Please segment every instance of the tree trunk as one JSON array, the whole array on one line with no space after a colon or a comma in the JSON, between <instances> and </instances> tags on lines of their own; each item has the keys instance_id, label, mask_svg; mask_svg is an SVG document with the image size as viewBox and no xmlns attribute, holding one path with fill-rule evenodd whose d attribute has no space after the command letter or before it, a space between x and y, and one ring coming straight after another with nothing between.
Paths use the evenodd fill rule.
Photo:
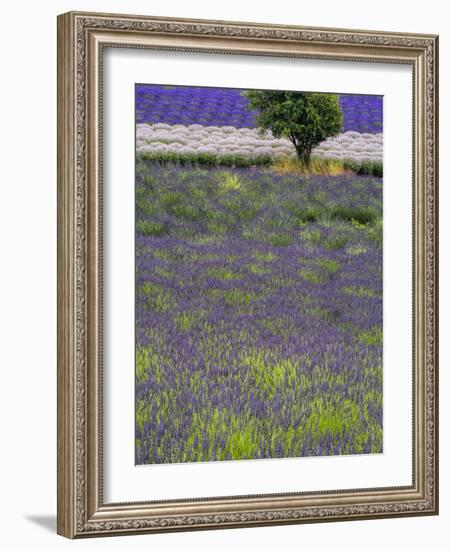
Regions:
<instances>
[{"instance_id":1,"label":"tree trunk","mask_svg":"<svg viewBox=\"0 0 450 550\"><path fill-rule=\"evenodd\" d=\"M309 148L303 148L299 146L299 145L295 143L294 145L296 150L297 155L301 163L305 165L305 166L309 166L310 165L311 153L311 149Z\"/></svg>"},{"instance_id":2,"label":"tree trunk","mask_svg":"<svg viewBox=\"0 0 450 550\"><path fill-rule=\"evenodd\" d=\"M297 141L295 137L296 136L290 135L289 138L290 140L293 144L295 148L297 156L302 164L308 167L310 165L311 153L312 149L310 145L305 147L300 145Z\"/></svg>"}]
</instances>

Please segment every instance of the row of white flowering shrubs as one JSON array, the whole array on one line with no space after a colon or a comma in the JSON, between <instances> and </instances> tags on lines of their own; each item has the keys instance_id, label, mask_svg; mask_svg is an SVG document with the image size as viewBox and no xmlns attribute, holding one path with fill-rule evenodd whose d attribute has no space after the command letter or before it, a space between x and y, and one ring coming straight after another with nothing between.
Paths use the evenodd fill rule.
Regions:
<instances>
[{"instance_id":1,"label":"row of white flowering shrubs","mask_svg":"<svg viewBox=\"0 0 450 550\"><path fill-rule=\"evenodd\" d=\"M288 156L295 156L295 150L289 140L274 138L269 131L262 135L257 129L245 128L236 128L229 126L203 126L196 124L185 126L181 125L155 124L151 125L143 123L137 125L136 143L138 155L153 156L160 154L167 154L192 155L237 156L263 160L275 159ZM313 150L313 155L324 158L337 159L350 159L358 162L365 161L382 161L383 151L382 134L361 133L348 131L326 140Z\"/></svg>"}]
</instances>

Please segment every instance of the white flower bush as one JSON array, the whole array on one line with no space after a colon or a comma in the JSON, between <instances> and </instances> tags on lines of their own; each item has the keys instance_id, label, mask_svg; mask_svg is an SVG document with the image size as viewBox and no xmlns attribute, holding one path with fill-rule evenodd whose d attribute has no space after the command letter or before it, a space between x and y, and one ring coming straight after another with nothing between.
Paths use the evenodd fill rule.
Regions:
<instances>
[{"instance_id":1,"label":"white flower bush","mask_svg":"<svg viewBox=\"0 0 450 550\"><path fill-rule=\"evenodd\" d=\"M164 123L155 124L137 124L137 153L166 152L183 152L192 154L205 153L220 155L230 154L250 157L269 156L276 158L287 155L294 156L296 152L290 140L274 138L271 132L260 133L258 129L210 126L203 126L199 124L193 124L185 126L178 124L172 126ZM382 134L361 133L350 131L328 139L323 142L313 150L313 155L323 158L350 159L355 161L370 160L375 161L383 159L383 138Z\"/></svg>"}]
</instances>

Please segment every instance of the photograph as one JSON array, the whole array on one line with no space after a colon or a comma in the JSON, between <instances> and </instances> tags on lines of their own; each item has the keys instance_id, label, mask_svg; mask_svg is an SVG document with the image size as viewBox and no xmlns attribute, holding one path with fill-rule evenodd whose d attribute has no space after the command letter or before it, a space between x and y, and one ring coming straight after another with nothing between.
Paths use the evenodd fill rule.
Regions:
<instances>
[{"instance_id":1,"label":"photograph","mask_svg":"<svg viewBox=\"0 0 450 550\"><path fill-rule=\"evenodd\" d=\"M135 183L135 455L136 465L237 460L372 454L383 453L383 96L375 95L338 94L284 90L261 90L137 83L135 87L136 156Z\"/></svg>"}]
</instances>

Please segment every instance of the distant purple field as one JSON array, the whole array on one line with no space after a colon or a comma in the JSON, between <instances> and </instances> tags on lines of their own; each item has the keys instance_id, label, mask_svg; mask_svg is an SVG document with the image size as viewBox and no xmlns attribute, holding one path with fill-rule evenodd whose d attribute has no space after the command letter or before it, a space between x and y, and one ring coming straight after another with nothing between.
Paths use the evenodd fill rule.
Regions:
<instances>
[{"instance_id":1,"label":"distant purple field","mask_svg":"<svg viewBox=\"0 0 450 550\"><path fill-rule=\"evenodd\" d=\"M247 100L242 94L242 90L236 89L197 87L150 85L136 85L136 123L198 124L206 126L233 126L237 128L255 128L255 112L247 110ZM342 131L355 131L363 133L377 133L382 132L383 117L383 101L381 96L369 95L348 95L340 95L340 102L343 115L343 126Z\"/></svg>"}]
</instances>

